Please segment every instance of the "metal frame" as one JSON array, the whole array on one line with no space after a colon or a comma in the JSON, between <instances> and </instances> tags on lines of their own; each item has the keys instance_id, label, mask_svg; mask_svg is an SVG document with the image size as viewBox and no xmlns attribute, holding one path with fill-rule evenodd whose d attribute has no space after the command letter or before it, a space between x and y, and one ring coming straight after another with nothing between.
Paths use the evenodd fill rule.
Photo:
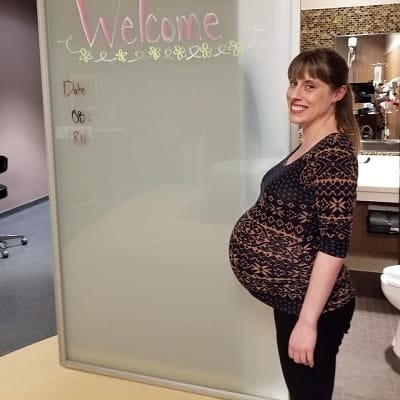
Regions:
<instances>
[{"instance_id":1,"label":"metal frame","mask_svg":"<svg viewBox=\"0 0 400 400\"><path fill-rule=\"evenodd\" d=\"M56 200L56 194L55 177L52 124L51 111L50 90L48 60L47 28L45 15L46 11L45 6L45 0L37 0L37 12L38 22L39 44L41 71L43 106L44 125L49 179L49 204L51 221L50 225L53 249L54 273L55 298L56 308L56 320L58 336L60 361L64 365L66 361L65 339L64 330L64 309L62 297L62 284L60 260L60 250L58 234L58 226Z\"/></svg>"}]
</instances>

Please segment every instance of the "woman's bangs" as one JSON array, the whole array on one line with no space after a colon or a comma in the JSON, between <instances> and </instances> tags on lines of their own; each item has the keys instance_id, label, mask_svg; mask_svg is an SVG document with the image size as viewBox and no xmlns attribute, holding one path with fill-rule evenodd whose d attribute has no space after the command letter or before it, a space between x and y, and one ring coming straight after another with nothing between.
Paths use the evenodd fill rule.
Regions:
<instances>
[{"instance_id":1,"label":"woman's bangs","mask_svg":"<svg viewBox=\"0 0 400 400\"><path fill-rule=\"evenodd\" d=\"M295 58L289 67L288 72L288 76L290 80L291 78L298 79L304 79L306 73L312 78L321 80L325 82L329 82L329 72L324 69L325 64L320 61L322 60L315 60L314 57L306 57L304 53L303 57Z\"/></svg>"}]
</instances>

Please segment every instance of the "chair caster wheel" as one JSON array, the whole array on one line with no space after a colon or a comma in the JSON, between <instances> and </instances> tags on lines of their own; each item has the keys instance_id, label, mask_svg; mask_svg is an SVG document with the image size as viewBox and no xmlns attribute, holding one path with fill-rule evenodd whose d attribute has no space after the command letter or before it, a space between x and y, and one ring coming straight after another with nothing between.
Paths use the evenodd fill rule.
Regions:
<instances>
[{"instance_id":1,"label":"chair caster wheel","mask_svg":"<svg viewBox=\"0 0 400 400\"><path fill-rule=\"evenodd\" d=\"M22 245L26 245L28 242L28 241L25 237L21 239L21 243Z\"/></svg>"},{"instance_id":2,"label":"chair caster wheel","mask_svg":"<svg viewBox=\"0 0 400 400\"><path fill-rule=\"evenodd\" d=\"M4 250L0 252L1 256L1 258L8 258L9 254L10 253L6 250Z\"/></svg>"}]
</instances>

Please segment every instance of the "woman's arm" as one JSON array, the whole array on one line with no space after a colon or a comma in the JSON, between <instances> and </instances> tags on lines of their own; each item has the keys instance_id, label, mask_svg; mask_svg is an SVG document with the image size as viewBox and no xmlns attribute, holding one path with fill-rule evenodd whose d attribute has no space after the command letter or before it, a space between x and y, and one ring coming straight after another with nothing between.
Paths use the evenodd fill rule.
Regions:
<instances>
[{"instance_id":1,"label":"woman's arm","mask_svg":"<svg viewBox=\"0 0 400 400\"><path fill-rule=\"evenodd\" d=\"M319 250L314 261L310 279L298 320L291 334L288 351L290 356L295 362L313 366L314 362L313 355L317 337L317 326L318 320L331 293L347 253L350 240L356 194L358 167L357 159L352 148L351 142L342 135L336 135L328 138L320 153L312 160L305 172L309 187L313 191L314 196L320 234Z\"/></svg>"},{"instance_id":2,"label":"woman's arm","mask_svg":"<svg viewBox=\"0 0 400 400\"><path fill-rule=\"evenodd\" d=\"M317 337L317 326L318 320L333 288L343 263L343 259L329 255L320 251L317 254L314 264L309 284L299 317L290 337L288 350L289 356L297 363L301 363L313 367L314 363L313 355Z\"/></svg>"}]
</instances>

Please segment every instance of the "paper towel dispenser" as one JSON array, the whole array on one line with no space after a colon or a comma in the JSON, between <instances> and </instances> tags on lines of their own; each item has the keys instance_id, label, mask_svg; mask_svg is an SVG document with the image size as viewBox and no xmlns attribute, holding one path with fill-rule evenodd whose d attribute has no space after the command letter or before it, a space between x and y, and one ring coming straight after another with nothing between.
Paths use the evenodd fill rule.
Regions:
<instances>
[{"instance_id":1,"label":"paper towel dispenser","mask_svg":"<svg viewBox=\"0 0 400 400\"><path fill-rule=\"evenodd\" d=\"M373 233L399 234L399 208L395 207L375 206L368 206L367 223L367 231Z\"/></svg>"}]
</instances>

